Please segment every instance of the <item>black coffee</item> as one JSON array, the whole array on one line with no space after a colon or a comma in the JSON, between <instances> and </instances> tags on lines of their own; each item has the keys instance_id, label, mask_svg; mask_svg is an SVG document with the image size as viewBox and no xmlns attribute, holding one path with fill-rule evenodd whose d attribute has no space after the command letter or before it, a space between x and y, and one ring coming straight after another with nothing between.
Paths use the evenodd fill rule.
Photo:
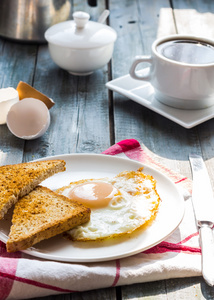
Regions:
<instances>
[{"instance_id":1,"label":"black coffee","mask_svg":"<svg viewBox=\"0 0 214 300\"><path fill-rule=\"evenodd\" d=\"M171 60L189 64L207 64L214 63L214 46L210 44L205 43L198 41L191 40L187 40L183 39L185 40L173 40L165 42L161 44L157 45L157 51L163 56Z\"/></svg>"}]
</instances>

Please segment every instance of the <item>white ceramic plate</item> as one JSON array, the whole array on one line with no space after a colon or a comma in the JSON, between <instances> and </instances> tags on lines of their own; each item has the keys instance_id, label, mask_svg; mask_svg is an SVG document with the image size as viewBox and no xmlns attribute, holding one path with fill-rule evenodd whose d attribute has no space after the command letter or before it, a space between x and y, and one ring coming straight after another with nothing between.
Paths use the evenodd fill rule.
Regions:
<instances>
[{"instance_id":1,"label":"white ceramic plate","mask_svg":"<svg viewBox=\"0 0 214 300\"><path fill-rule=\"evenodd\" d=\"M129 74L125 76L121 77L114 80L107 82L106 85L108 88L146 107L186 128L191 128L204 122L214 117L214 105L208 108L196 110L190 110L178 109L170 107L161 103L155 99L154 92L153 88L150 83L144 81L132 79Z\"/></svg>"},{"instance_id":2,"label":"white ceramic plate","mask_svg":"<svg viewBox=\"0 0 214 300\"><path fill-rule=\"evenodd\" d=\"M42 185L46 186L53 190L68 184L72 181L84 178L93 178L112 177L124 170L136 170L140 167L144 166L144 172L153 176L157 181L157 190L162 200L159 211L155 220L152 225L127 237L119 238L112 241L92 242L72 242L65 239L60 235L41 242L23 252L38 257L51 260L70 262L90 262L105 261L130 256L152 247L160 242L170 235L175 230L182 220L184 212L184 201L176 186L171 180L161 173L150 167L143 165L139 162L123 158L111 156L94 154L70 154L45 158L40 160L51 159L64 159L66 162L66 171L61 173L56 174L42 182ZM6 243L11 223L10 218L0 221L0 240Z\"/></svg>"}]
</instances>

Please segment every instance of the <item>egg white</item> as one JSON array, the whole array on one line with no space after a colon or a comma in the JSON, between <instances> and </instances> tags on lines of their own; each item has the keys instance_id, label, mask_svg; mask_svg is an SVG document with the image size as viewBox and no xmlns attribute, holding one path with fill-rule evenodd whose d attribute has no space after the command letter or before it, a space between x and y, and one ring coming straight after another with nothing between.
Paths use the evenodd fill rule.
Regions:
<instances>
[{"instance_id":1,"label":"egg white","mask_svg":"<svg viewBox=\"0 0 214 300\"><path fill-rule=\"evenodd\" d=\"M68 197L70 191L75 187L80 184L88 182L99 181L106 182L112 184L116 189L115 193L108 205L102 208L91 209L91 214L90 221L67 232L67 233L71 239L77 241L98 240L130 233L143 225L154 217L158 209L160 198L156 190L156 181L150 176L145 174L141 170L135 171L126 171L119 174L112 179L108 178L82 180L77 182L73 182L68 186L55 191Z\"/></svg>"}]
</instances>

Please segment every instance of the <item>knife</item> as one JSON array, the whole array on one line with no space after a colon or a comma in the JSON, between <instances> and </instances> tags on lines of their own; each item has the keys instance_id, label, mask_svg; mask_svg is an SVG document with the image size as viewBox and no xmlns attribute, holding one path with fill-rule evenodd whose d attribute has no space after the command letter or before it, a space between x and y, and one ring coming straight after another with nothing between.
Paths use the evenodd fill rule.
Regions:
<instances>
[{"instance_id":1,"label":"knife","mask_svg":"<svg viewBox=\"0 0 214 300\"><path fill-rule=\"evenodd\" d=\"M211 286L214 286L214 242L213 229L214 221L214 201L213 192L211 184L207 170L204 162L201 156L194 154L190 154L189 158L192 171L193 180L192 197L192 201L195 214L196 222L199 229L199 236L201 249L202 259L202 274L206 283Z\"/></svg>"}]
</instances>

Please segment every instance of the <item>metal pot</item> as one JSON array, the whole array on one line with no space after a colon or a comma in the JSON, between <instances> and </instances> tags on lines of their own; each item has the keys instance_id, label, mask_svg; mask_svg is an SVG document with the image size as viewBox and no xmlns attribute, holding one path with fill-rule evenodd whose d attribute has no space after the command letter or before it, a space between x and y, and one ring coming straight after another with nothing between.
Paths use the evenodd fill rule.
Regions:
<instances>
[{"instance_id":1,"label":"metal pot","mask_svg":"<svg viewBox=\"0 0 214 300\"><path fill-rule=\"evenodd\" d=\"M4 0L0 0L0 35L3 37L16 40L32 42L46 42L44 36L44 32L51 26L57 23L68 20L71 15L71 0Z\"/></svg>"}]
</instances>

